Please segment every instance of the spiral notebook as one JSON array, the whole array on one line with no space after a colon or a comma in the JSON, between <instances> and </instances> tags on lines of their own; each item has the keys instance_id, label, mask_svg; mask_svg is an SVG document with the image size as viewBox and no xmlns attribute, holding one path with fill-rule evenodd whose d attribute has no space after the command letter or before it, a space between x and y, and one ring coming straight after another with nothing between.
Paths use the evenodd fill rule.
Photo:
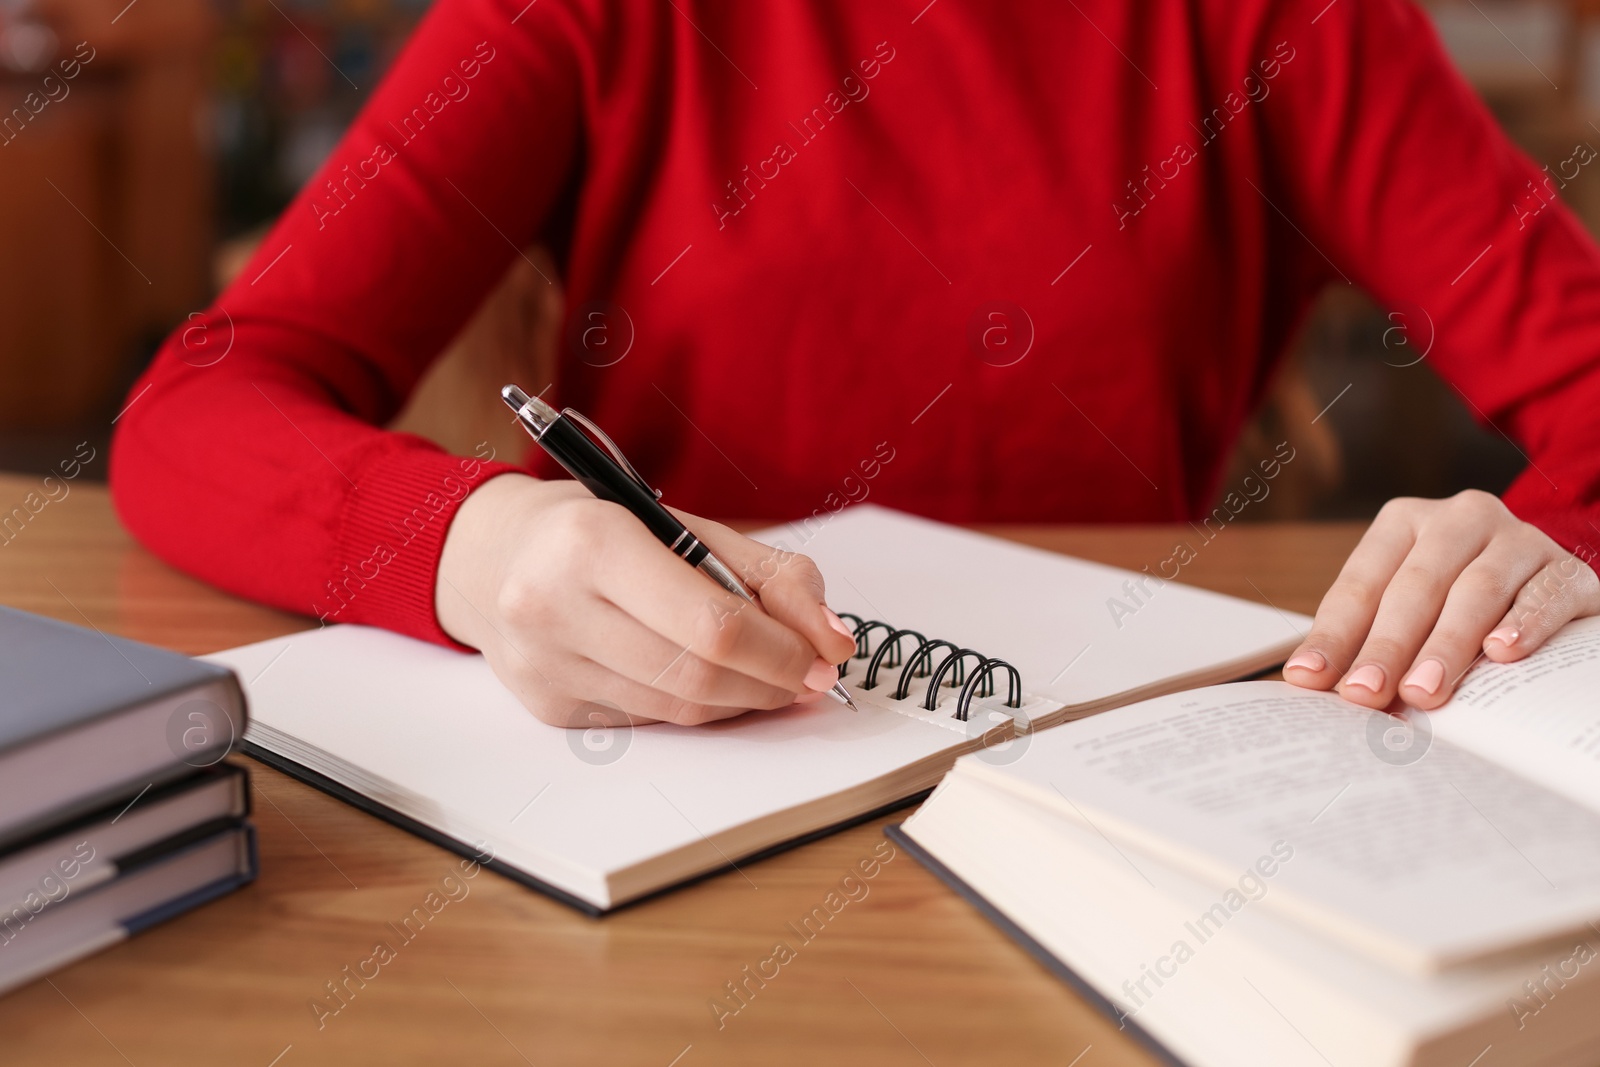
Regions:
<instances>
[{"instance_id":1,"label":"spiral notebook","mask_svg":"<svg viewBox=\"0 0 1600 1067\"><path fill-rule=\"evenodd\" d=\"M252 713L245 751L352 803L593 914L731 866L759 885L745 862L924 796L960 754L980 750L996 761L1013 758L1033 730L1147 696L1247 676L1283 661L1311 620L1254 603L1022 546L873 506L856 506L826 518L758 532L756 539L813 556L827 578L829 603L857 629L858 647L842 676L862 709L856 714L829 701L705 725L567 730L542 725L503 688L482 659L361 626L333 626L208 656L245 680Z\"/></svg>"}]
</instances>

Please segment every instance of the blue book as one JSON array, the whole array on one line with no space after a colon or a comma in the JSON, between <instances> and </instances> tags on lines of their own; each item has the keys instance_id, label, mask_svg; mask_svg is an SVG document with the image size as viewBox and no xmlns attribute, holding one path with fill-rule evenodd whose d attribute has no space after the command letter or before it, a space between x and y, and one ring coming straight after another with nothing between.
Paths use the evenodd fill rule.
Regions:
<instances>
[{"instance_id":1,"label":"blue book","mask_svg":"<svg viewBox=\"0 0 1600 1067\"><path fill-rule=\"evenodd\" d=\"M151 847L117 858L113 880L94 884L94 878L73 879L70 856L26 901L0 914L0 993L29 982L197 907L253 880L259 871L254 828L238 819L220 827L206 823Z\"/></svg>"},{"instance_id":2,"label":"blue book","mask_svg":"<svg viewBox=\"0 0 1600 1067\"><path fill-rule=\"evenodd\" d=\"M231 670L147 645L8 608L0 608L0 829L0 852L52 825L65 822L150 786L156 786L218 763L243 734L247 713L241 687Z\"/></svg>"}]
</instances>

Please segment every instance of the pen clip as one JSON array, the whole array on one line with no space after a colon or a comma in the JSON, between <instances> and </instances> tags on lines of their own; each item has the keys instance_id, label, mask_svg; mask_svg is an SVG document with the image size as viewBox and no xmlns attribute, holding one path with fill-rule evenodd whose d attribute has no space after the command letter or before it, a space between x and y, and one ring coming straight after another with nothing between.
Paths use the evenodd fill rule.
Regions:
<instances>
[{"instance_id":1,"label":"pen clip","mask_svg":"<svg viewBox=\"0 0 1600 1067\"><path fill-rule=\"evenodd\" d=\"M570 418L595 437L625 473L647 492L659 500L662 494L660 490L653 489L636 470L621 450L599 426L572 408L567 408L562 411L563 416Z\"/></svg>"}]
</instances>

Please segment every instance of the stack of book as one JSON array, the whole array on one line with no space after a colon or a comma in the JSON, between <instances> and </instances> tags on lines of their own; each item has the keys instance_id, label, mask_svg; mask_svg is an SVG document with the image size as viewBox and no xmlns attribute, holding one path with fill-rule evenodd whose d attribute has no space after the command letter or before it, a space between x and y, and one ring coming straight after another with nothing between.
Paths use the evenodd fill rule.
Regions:
<instances>
[{"instance_id":1,"label":"stack of book","mask_svg":"<svg viewBox=\"0 0 1600 1067\"><path fill-rule=\"evenodd\" d=\"M0 607L0 992L24 983L254 880L257 868L254 834L248 822L248 777L242 769L221 762L245 727L245 707L240 687L232 672L185 656Z\"/></svg>"}]
</instances>

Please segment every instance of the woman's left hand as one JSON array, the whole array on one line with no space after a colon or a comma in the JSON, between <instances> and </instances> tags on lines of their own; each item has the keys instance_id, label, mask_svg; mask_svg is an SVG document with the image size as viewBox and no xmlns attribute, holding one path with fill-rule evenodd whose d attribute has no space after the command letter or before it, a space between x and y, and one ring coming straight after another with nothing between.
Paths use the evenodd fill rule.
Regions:
<instances>
[{"instance_id":1,"label":"woman's left hand","mask_svg":"<svg viewBox=\"0 0 1600 1067\"><path fill-rule=\"evenodd\" d=\"M1593 569L1535 527L1520 520L1494 495L1471 489L1444 500L1396 498L1383 507L1319 605L1312 630L1284 666L1285 680L1308 689L1334 689L1347 700L1371 708L1386 708L1397 695L1413 707L1432 710L1445 702L1468 669L1482 656L1503 663L1523 658L1570 619L1600 614L1600 578Z\"/></svg>"}]
</instances>

